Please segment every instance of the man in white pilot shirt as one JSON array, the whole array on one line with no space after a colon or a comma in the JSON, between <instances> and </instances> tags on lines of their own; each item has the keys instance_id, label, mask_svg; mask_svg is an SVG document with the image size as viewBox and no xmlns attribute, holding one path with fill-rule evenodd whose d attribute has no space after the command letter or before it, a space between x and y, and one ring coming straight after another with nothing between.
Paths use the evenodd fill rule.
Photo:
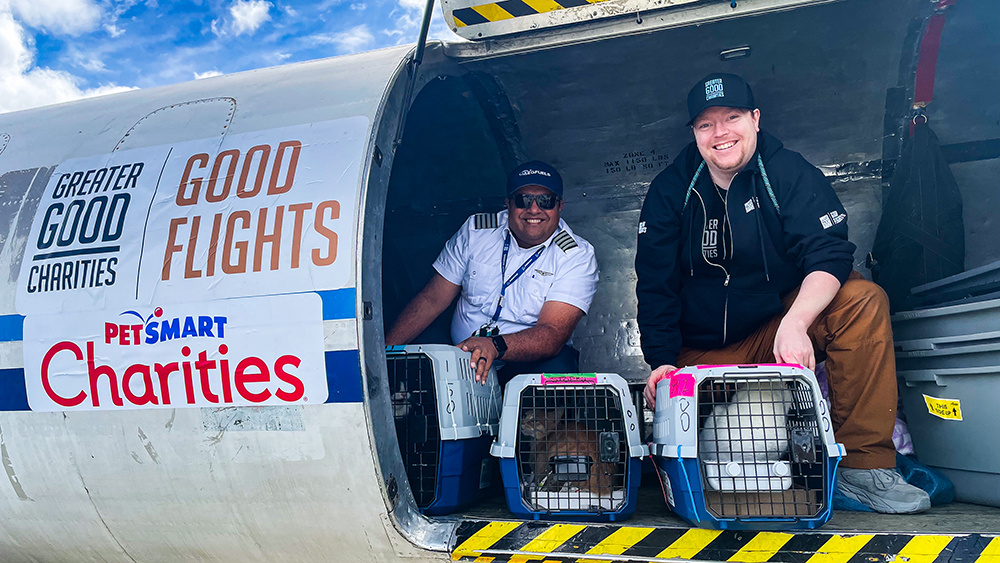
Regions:
<instances>
[{"instance_id":1,"label":"man in white pilot shirt","mask_svg":"<svg viewBox=\"0 0 1000 563\"><path fill-rule=\"evenodd\" d=\"M569 345L571 334L592 301L598 279L597 264L592 246L574 233L561 218L563 183L560 175L551 165L533 160L518 167L508 176L506 210L495 213L481 213L471 216L447 243L433 265L436 272L426 286L405 308L386 337L386 345L399 345L411 342L461 294L451 325L451 338L456 345L472 353L471 361L477 380L483 382L490 367L497 361L501 385L519 373L573 373L578 371L578 352Z\"/></svg>"}]
</instances>

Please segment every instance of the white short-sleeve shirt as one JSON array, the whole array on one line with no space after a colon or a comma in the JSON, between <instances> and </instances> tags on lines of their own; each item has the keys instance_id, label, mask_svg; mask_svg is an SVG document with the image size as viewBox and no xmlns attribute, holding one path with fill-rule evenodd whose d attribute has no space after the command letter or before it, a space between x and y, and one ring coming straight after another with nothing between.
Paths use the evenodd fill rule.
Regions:
<instances>
[{"instance_id":1,"label":"white short-sleeve shirt","mask_svg":"<svg viewBox=\"0 0 1000 563\"><path fill-rule=\"evenodd\" d=\"M593 247L585 240L574 234L561 218L557 231L542 245L524 249L518 245L512 234L508 254L506 272L507 279L543 245L543 250L538 259L505 291L504 304L497 325L501 335L517 332L534 326L545 301L560 301L574 306L586 313L595 293L598 279L598 269ZM471 216L447 243L432 267L449 282L463 286L451 325L452 342L457 344L471 336L493 317L502 286L501 265L504 243L508 231L508 212L482 213Z\"/></svg>"}]
</instances>

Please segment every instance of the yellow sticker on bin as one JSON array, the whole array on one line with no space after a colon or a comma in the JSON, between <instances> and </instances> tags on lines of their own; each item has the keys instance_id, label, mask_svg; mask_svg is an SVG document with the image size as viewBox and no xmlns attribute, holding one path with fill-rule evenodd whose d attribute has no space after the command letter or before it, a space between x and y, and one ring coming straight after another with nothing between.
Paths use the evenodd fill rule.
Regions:
<instances>
[{"instance_id":1,"label":"yellow sticker on bin","mask_svg":"<svg viewBox=\"0 0 1000 563\"><path fill-rule=\"evenodd\" d=\"M947 420L963 420L960 400L954 399L945 399L932 397L927 395L923 395L929 413L939 418Z\"/></svg>"}]
</instances>

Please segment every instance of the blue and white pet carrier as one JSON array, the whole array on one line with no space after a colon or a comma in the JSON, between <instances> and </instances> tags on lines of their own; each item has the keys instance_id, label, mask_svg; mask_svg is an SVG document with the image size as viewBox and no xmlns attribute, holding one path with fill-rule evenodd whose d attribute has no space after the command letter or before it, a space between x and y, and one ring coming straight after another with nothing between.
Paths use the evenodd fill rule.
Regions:
<instances>
[{"instance_id":1,"label":"blue and white pet carrier","mask_svg":"<svg viewBox=\"0 0 1000 563\"><path fill-rule=\"evenodd\" d=\"M496 476L496 462L488 452L499 425L501 392L495 370L489 370L486 385L478 383L470 366L471 354L451 345L409 345L388 347L386 351L389 383L398 442L412 492L419 510L428 515L442 515L456 511L475 503L491 492Z\"/></svg>"},{"instance_id":2,"label":"blue and white pet carrier","mask_svg":"<svg viewBox=\"0 0 1000 563\"><path fill-rule=\"evenodd\" d=\"M620 376L613 374L535 375L518 375L506 385L499 435L490 452L500 459L501 474L508 506L513 513L522 518L566 520L613 521L627 518L634 512L641 471L641 458L648 454L648 448L640 442L638 413L632 403L627 384Z\"/></svg>"},{"instance_id":3,"label":"blue and white pet carrier","mask_svg":"<svg viewBox=\"0 0 1000 563\"><path fill-rule=\"evenodd\" d=\"M657 384L652 452L667 504L680 516L692 524L703 528L773 530L819 527L830 518L836 467L846 450L835 442L828 405L822 397L814 373L798 365L741 365L737 366L701 366L682 369Z\"/></svg>"}]
</instances>

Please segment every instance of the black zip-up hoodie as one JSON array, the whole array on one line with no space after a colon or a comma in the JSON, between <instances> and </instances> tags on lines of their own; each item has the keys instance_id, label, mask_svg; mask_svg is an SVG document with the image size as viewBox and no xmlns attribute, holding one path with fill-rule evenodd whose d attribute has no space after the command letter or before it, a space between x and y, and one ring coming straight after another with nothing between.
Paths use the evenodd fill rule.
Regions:
<instances>
[{"instance_id":1,"label":"black zip-up hoodie","mask_svg":"<svg viewBox=\"0 0 1000 563\"><path fill-rule=\"evenodd\" d=\"M726 197L726 212L732 236L732 254L723 269L717 259L708 260L702 254L701 243L706 224L705 202L718 197L706 164L688 195L690 183L703 160L694 142L690 143L666 170L657 175L650 185L640 216L636 263L639 329L645 361L655 369L662 365L675 365L681 346L711 350L742 340L782 309L781 298L800 285L805 276L814 271L826 271L844 283L852 269L855 244L848 242L847 214L826 177L799 154L786 149L778 139L762 131L757 136L757 150L747 167L734 177ZM758 163L759 154L774 197L772 201Z\"/></svg>"}]
</instances>

